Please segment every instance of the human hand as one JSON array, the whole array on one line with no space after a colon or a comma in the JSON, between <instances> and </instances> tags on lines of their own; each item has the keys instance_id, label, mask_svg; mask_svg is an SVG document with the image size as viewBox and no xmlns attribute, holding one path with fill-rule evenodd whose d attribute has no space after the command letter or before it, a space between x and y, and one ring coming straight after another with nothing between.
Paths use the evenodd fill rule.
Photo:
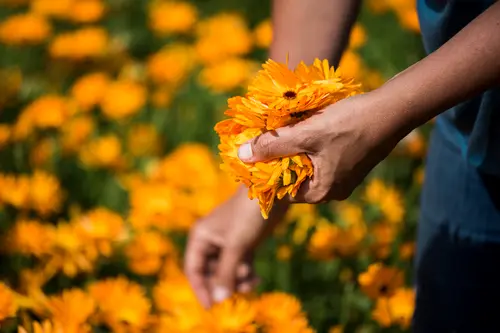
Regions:
<instances>
[{"instance_id":1,"label":"human hand","mask_svg":"<svg viewBox=\"0 0 500 333\"><path fill-rule=\"evenodd\" d=\"M199 300L207 308L215 302L219 302L228 297L235 291L243 293L251 291L258 282L253 270L252 261L253 250L281 219L287 210L285 205L278 206L272 211L268 220L264 220L261 215L258 203L254 200L248 199L246 188L241 187L235 195L217 208L208 216L197 222L190 232L185 258L185 272Z\"/></svg>"},{"instance_id":2,"label":"human hand","mask_svg":"<svg viewBox=\"0 0 500 333\"><path fill-rule=\"evenodd\" d=\"M314 176L302 184L295 198L288 198L294 202L319 203L330 200L343 200L350 196L353 191L379 162L384 159L407 132L407 126L403 126L402 115L404 108L396 103L386 103L384 95L373 92L348 98L335 103L324 110L301 122L291 126L280 128L275 131L267 132L239 147L238 155L243 162L252 163L302 153L306 153L311 160L314 168Z\"/></svg>"}]
</instances>

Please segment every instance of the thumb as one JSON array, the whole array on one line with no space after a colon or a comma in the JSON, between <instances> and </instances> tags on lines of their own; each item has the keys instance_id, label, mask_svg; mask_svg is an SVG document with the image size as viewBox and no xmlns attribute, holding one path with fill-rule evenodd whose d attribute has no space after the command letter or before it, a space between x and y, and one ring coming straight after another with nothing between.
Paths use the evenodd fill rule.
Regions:
<instances>
[{"instance_id":1,"label":"thumb","mask_svg":"<svg viewBox=\"0 0 500 333\"><path fill-rule=\"evenodd\" d=\"M220 261L216 273L212 290L212 300L217 303L222 301L225 299L230 297L234 291L238 264L242 260L244 253L243 247L239 246L235 246L233 247L224 247L220 256Z\"/></svg>"},{"instance_id":2,"label":"thumb","mask_svg":"<svg viewBox=\"0 0 500 333\"><path fill-rule=\"evenodd\" d=\"M272 131L267 132L255 138L240 146L238 150L238 156L242 162L252 163L269 160L275 158L293 155L302 152L298 147L301 145L297 135L298 129L296 125L294 128L289 127L285 127Z\"/></svg>"}]
</instances>

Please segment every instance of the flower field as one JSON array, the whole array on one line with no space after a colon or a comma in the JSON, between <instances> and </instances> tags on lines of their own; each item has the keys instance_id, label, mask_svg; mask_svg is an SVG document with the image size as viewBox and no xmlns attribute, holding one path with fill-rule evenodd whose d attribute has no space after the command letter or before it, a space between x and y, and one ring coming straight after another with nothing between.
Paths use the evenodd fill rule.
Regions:
<instances>
[{"instance_id":1,"label":"flower field","mask_svg":"<svg viewBox=\"0 0 500 333\"><path fill-rule=\"evenodd\" d=\"M255 263L261 282L255 294L238 295L205 311L198 303L182 271L183 254L188 231L194 223L232 195L239 185L220 169L219 138L213 126L224 118L228 98L242 94L267 57L267 51L272 39L269 0L195 0L189 1L147 0L0 0L0 332L71 333L96 332L219 333L408 332L416 296L412 287L412 264L420 188L423 180L423 161L430 124L410 133L347 201L318 205L294 205L276 231L257 251ZM365 2L339 67L345 75L361 82L365 92L373 89L423 56L414 0L373 0Z\"/></svg>"}]
</instances>

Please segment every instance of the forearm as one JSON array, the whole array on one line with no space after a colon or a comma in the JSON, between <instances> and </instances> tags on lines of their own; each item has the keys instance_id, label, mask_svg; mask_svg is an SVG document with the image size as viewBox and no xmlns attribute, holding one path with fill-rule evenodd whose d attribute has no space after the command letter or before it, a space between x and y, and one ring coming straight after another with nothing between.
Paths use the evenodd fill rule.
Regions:
<instances>
[{"instance_id":1,"label":"forearm","mask_svg":"<svg viewBox=\"0 0 500 333\"><path fill-rule=\"evenodd\" d=\"M500 3L497 2L439 49L421 61L401 73L381 87L378 94L382 103L400 103L402 114L384 114L381 119L386 119L388 124L395 121L395 126L409 130L422 124L451 107L464 101L500 83L500 63L499 59L500 51Z\"/></svg>"},{"instance_id":2,"label":"forearm","mask_svg":"<svg viewBox=\"0 0 500 333\"><path fill-rule=\"evenodd\" d=\"M336 66L340 59L342 53L348 43L350 30L358 15L361 0L315 0L311 1L303 0L273 0L272 16L274 36L270 51L270 58L281 62L285 61L287 54L289 54L289 65L291 69L301 61L312 63L315 58L328 59Z\"/></svg>"}]
</instances>

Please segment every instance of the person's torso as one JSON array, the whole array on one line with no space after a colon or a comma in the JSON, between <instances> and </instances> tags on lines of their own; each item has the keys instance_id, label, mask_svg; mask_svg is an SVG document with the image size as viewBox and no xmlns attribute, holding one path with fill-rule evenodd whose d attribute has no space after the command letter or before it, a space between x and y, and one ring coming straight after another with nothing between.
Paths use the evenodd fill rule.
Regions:
<instances>
[{"instance_id":1,"label":"person's torso","mask_svg":"<svg viewBox=\"0 0 500 333\"><path fill-rule=\"evenodd\" d=\"M441 131L445 140L450 144L456 146L461 151L464 162L476 167L482 172L494 175L500 176L500 88L489 90L470 100L456 106L439 116L436 122L436 130ZM418 0L417 7L424 45L427 53L433 52L445 43L490 6L495 0ZM472 62L471 67L476 66ZM432 85L432 81L427 83Z\"/></svg>"}]
</instances>

